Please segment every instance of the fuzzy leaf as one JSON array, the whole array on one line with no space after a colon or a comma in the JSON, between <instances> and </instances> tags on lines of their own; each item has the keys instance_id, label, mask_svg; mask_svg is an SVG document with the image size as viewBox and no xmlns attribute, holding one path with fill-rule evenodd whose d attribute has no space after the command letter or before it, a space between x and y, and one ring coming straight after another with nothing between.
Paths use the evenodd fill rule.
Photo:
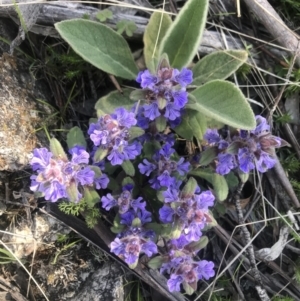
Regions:
<instances>
[{"instance_id":1,"label":"fuzzy leaf","mask_svg":"<svg viewBox=\"0 0 300 301\"><path fill-rule=\"evenodd\" d=\"M164 261L162 256L157 256L153 258L147 263L147 264L149 268L156 270L156 269L160 268Z\"/></svg>"},{"instance_id":2,"label":"fuzzy leaf","mask_svg":"<svg viewBox=\"0 0 300 301\"><path fill-rule=\"evenodd\" d=\"M219 201L223 201L227 198L229 189L228 186L228 185L224 177L225 176L220 175L215 173L212 178L212 183L214 190L215 195L216 197Z\"/></svg>"},{"instance_id":3,"label":"fuzzy leaf","mask_svg":"<svg viewBox=\"0 0 300 301\"><path fill-rule=\"evenodd\" d=\"M82 146L83 146L85 149L87 145L82 131L78 126L74 126L76 127L71 128L68 133L67 136L67 144L69 149L77 145Z\"/></svg>"},{"instance_id":4,"label":"fuzzy leaf","mask_svg":"<svg viewBox=\"0 0 300 301\"><path fill-rule=\"evenodd\" d=\"M144 130L139 127L134 127L136 126L132 127L129 130L129 138L130 136L129 141L130 141L137 138L138 137L142 136L145 132Z\"/></svg>"},{"instance_id":5,"label":"fuzzy leaf","mask_svg":"<svg viewBox=\"0 0 300 301\"><path fill-rule=\"evenodd\" d=\"M206 118L201 112L192 110L190 109L186 109L184 115L182 116L182 120L179 126L178 126L174 129L177 134L184 138L188 140L192 140L193 138L194 137L200 140L202 140L207 128L206 123Z\"/></svg>"},{"instance_id":6,"label":"fuzzy leaf","mask_svg":"<svg viewBox=\"0 0 300 301\"><path fill-rule=\"evenodd\" d=\"M165 117L161 115L162 116L157 117L155 120L155 124L158 132L162 132L166 129L167 121Z\"/></svg>"},{"instance_id":7,"label":"fuzzy leaf","mask_svg":"<svg viewBox=\"0 0 300 301\"><path fill-rule=\"evenodd\" d=\"M93 157L95 163L97 163L104 159L108 154L108 150L106 149L104 149L98 148L94 155L94 159Z\"/></svg>"},{"instance_id":8,"label":"fuzzy leaf","mask_svg":"<svg viewBox=\"0 0 300 301\"><path fill-rule=\"evenodd\" d=\"M201 151L201 155L199 163L201 165L207 165L213 161L216 158L217 154L217 148L213 147L207 149L202 152Z\"/></svg>"},{"instance_id":9,"label":"fuzzy leaf","mask_svg":"<svg viewBox=\"0 0 300 301\"><path fill-rule=\"evenodd\" d=\"M168 29L172 23L172 21L168 14L162 12L156 11L151 16L148 24L145 30L143 38L144 44L144 56L146 65L150 72L155 73L159 60L158 51L160 44Z\"/></svg>"},{"instance_id":10,"label":"fuzzy leaf","mask_svg":"<svg viewBox=\"0 0 300 301\"><path fill-rule=\"evenodd\" d=\"M78 191L77 184L75 182L71 182L66 188L67 193L69 201L75 203L79 202L78 201Z\"/></svg>"},{"instance_id":11,"label":"fuzzy leaf","mask_svg":"<svg viewBox=\"0 0 300 301\"><path fill-rule=\"evenodd\" d=\"M204 179L212 184L214 191L215 195L219 201L224 201L227 197L229 189L228 190L228 185L224 177L220 175L215 173L209 169L202 169L198 168L193 170L188 173L190 175L197 176Z\"/></svg>"},{"instance_id":12,"label":"fuzzy leaf","mask_svg":"<svg viewBox=\"0 0 300 301\"><path fill-rule=\"evenodd\" d=\"M237 175L236 177L233 172L228 173L230 174L225 175L225 178L229 187L230 188L234 188L238 186L239 182L238 177L237 179Z\"/></svg>"},{"instance_id":13,"label":"fuzzy leaf","mask_svg":"<svg viewBox=\"0 0 300 301\"><path fill-rule=\"evenodd\" d=\"M213 175L214 173L209 169L204 169L196 168L198 169L190 170L188 174L190 175L197 176L204 179L209 182L212 183Z\"/></svg>"},{"instance_id":14,"label":"fuzzy leaf","mask_svg":"<svg viewBox=\"0 0 300 301\"><path fill-rule=\"evenodd\" d=\"M227 78L235 72L241 65L247 61L248 55L246 51L238 50L229 50L227 51L218 51L213 53L206 56L197 63L192 69L194 78L193 85L201 85L207 82L218 79L222 80Z\"/></svg>"},{"instance_id":15,"label":"fuzzy leaf","mask_svg":"<svg viewBox=\"0 0 300 301\"><path fill-rule=\"evenodd\" d=\"M97 110L97 116L99 117L106 114L110 114L114 112L114 110L120 107L122 107L130 111L134 105L135 101L130 100L129 95L130 97L130 93L134 90L127 88L123 90L123 94L122 94L118 91L114 91L99 99L95 105L95 109Z\"/></svg>"},{"instance_id":16,"label":"fuzzy leaf","mask_svg":"<svg viewBox=\"0 0 300 301\"><path fill-rule=\"evenodd\" d=\"M196 53L200 43L205 25L208 9L208 0L188 0L177 16L175 20L167 31L161 43L159 54L168 53L170 63L172 67L180 69L188 65L192 60Z\"/></svg>"},{"instance_id":17,"label":"fuzzy leaf","mask_svg":"<svg viewBox=\"0 0 300 301\"><path fill-rule=\"evenodd\" d=\"M122 165L121 165L126 174L133 177L135 174L135 169L131 161L127 160L128 161L123 161Z\"/></svg>"},{"instance_id":18,"label":"fuzzy leaf","mask_svg":"<svg viewBox=\"0 0 300 301\"><path fill-rule=\"evenodd\" d=\"M50 149L54 156L54 157L59 158L64 160L68 160L67 156L63 149L63 148L60 143L56 138L52 138L50 141Z\"/></svg>"},{"instance_id":19,"label":"fuzzy leaf","mask_svg":"<svg viewBox=\"0 0 300 301\"><path fill-rule=\"evenodd\" d=\"M88 207L89 208L93 208L99 201L100 203L100 197L98 193L92 188L88 187L84 187L84 199Z\"/></svg>"},{"instance_id":20,"label":"fuzzy leaf","mask_svg":"<svg viewBox=\"0 0 300 301\"><path fill-rule=\"evenodd\" d=\"M85 60L101 70L113 75L128 79L135 79L137 75L138 71L130 49L125 39L109 27L94 21L79 19L73 19L56 23L55 27L61 36L73 49L73 50Z\"/></svg>"},{"instance_id":21,"label":"fuzzy leaf","mask_svg":"<svg viewBox=\"0 0 300 301\"><path fill-rule=\"evenodd\" d=\"M233 127L249 130L255 128L256 124L255 118L252 109L242 93L234 84L226 81L214 80L203 85L190 93L198 100L196 104L187 105L186 107L200 112L206 115Z\"/></svg>"},{"instance_id":22,"label":"fuzzy leaf","mask_svg":"<svg viewBox=\"0 0 300 301\"><path fill-rule=\"evenodd\" d=\"M192 252L195 253L204 248L205 248L209 241L207 236L203 236L199 239L201 240L190 242L192 243L188 244L187 249Z\"/></svg>"},{"instance_id":23,"label":"fuzzy leaf","mask_svg":"<svg viewBox=\"0 0 300 301\"><path fill-rule=\"evenodd\" d=\"M198 186L197 181L192 177L190 177L188 181L185 185L182 190L182 192L181 194L183 198L190 196L194 194L197 186Z\"/></svg>"}]
</instances>

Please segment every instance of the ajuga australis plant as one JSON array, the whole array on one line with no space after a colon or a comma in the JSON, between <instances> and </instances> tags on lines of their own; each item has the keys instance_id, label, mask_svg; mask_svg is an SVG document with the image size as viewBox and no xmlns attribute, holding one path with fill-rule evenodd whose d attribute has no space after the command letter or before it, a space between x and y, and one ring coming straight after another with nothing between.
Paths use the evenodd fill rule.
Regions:
<instances>
[{"instance_id":1,"label":"ajuga australis plant","mask_svg":"<svg viewBox=\"0 0 300 301\"><path fill-rule=\"evenodd\" d=\"M140 89L125 89L122 97L115 91L100 99L96 105L98 120L91 123L87 133L93 145L92 149L86 148L85 135L76 127L69 132L67 140L70 154L69 159L59 142L55 138L50 141L50 150L43 148L34 150L31 166L37 174L32 176L31 189L53 203L62 200L86 205L85 217L89 210L110 211L114 217L112 231L117 235L110 245L111 251L118 256L134 269L138 263L141 253L149 257L148 266L158 270L168 278L167 283L170 291L182 291L191 294L197 290L197 283L203 279L208 280L215 275L213 258L201 258L195 256L208 244L208 239L203 233L216 224L211 210L217 201L224 201L226 194L221 197L220 191L229 191L224 176L230 172L247 174L255 169L259 172L264 172L275 165L274 149L286 145L283 140L272 135L265 119L261 116L255 117L246 99L238 87L225 79L236 71L247 59L247 51L233 50L214 53L197 62L192 69L187 68L195 57L204 29L208 7L208 0L188 0L173 23L165 12L154 12L144 34L146 70L138 71L129 47L123 37L102 23L85 20L74 20L59 22L55 26L62 38L82 57L100 69L121 78L135 80L140 85ZM216 129L209 129L207 119L213 119L237 129L222 137ZM183 149L185 140L203 143L202 151L188 157ZM205 165L206 181L218 177L218 186L213 180L209 190L199 175ZM154 50L150 56L149 49Z\"/></svg>"}]
</instances>

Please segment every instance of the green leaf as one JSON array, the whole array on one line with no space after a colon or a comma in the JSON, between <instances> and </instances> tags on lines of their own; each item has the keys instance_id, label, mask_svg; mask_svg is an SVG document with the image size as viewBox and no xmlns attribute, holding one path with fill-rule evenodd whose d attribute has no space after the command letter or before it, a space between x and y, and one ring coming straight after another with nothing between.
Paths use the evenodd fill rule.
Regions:
<instances>
[{"instance_id":1,"label":"green leaf","mask_svg":"<svg viewBox=\"0 0 300 301\"><path fill-rule=\"evenodd\" d=\"M157 256L153 258L147 263L148 267L155 270L161 267L161 266L164 262L164 261L162 256Z\"/></svg>"},{"instance_id":2,"label":"green leaf","mask_svg":"<svg viewBox=\"0 0 300 301\"><path fill-rule=\"evenodd\" d=\"M123 94L122 94L118 91L114 91L99 99L95 105L95 109L97 110L97 116L99 117L106 114L110 114L114 112L116 108L122 107L128 110L128 111L131 110L134 105L136 101L133 101L129 99L130 93L134 90L127 88L123 90Z\"/></svg>"},{"instance_id":3,"label":"green leaf","mask_svg":"<svg viewBox=\"0 0 300 301\"><path fill-rule=\"evenodd\" d=\"M206 116L204 116L201 112L190 109L186 109L184 115L182 116L182 120L179 126L178 126L174 129L177 134L184 138L188 140L192 140L193 138L194 137L200 140L202 140L207 128L206 123Z\"/></svg>"},{"instance_id":4,"label":"green leaf","mask_svg":"<svg viewBox=\"0 0 300 301\"><path fill-rule=\"evenodd\" d=\"M192 295L195 291L185 280L183 283L183 288L185 291L187 295Z\"/></svg>"},{"instance_id":5,"label":"green leaf","mask_svg":"<svg viewBox=\"0 0 300 301\"><path fill-rule=\"evenodd\" d=\"M117 214L114 219L113 224L114 225L110 228L112 232L116 234L122 232L125 226L120 223L120 218L119 214Z\"/></svg>"},{"instance_id":6,"label":"green leaf","mask_svg":"<svg viewBox=\"0 0 300 301\"><path fill-rule=\"evenodd\" d=\"M190 177L188 181L183 188L181 194L183 199L184 198L191 196L195 193L196 188L198 185L196 180L192 177Z\"/></svg>"},{"instance_id":7,"label":"green leaf","mask_svg":"<svg viewBox=\"0 0 300 301\"><path fill-rule=\"evenodd\" d=\"M131 127L129 130L129 138L130 136L129 141L130 141L138 137L142 136L145 132L144 130L139 127Z\"/></svg>"},{"instance_id":8,"label":"green leaf","mask_svg":"<svg viewBox=\"0 0 300 301\"><path fill-rule=\"evenodd\" d=\"M165 117L161 115L155 119L155 124L158 132L162 132L166 129L167 121Z\"/></svg>"},{"instance_id":9,"label":"green leaf","mask_svg":"<svg viewBox=\"0 0 300 301\"><path fill-rule=\"evenodd\" d=\"M122 165L121 165L126 174L133 177L135 174L135 169L131 161L127 160L128 161L123 161Z\"/></svg>"},{"instance_id":10,"label":"green leaf","mask_svg":"<svg viewBox=\"0 0 300 301\"><path fill-rule=\"evenodd\" d=\"M88 207L89 208L93 208L96 204L100 202L100 197L98 193L92 188L88 187L84 187L84 199Z\"/></svg>"},{"instance_id":11,"label":"green leaf","mask_svg":"<svg viewBox=\"0 0 300 301\"><path fill-rule=\"evenodd\" d=\"M116 25L117 29L117 33L121 35L125 30L127 36L132 37L134 32L135 31L137 30L137 26L136 25L133 21L127 20L120 20Z\"/></svg>"},{"instance_id":12,"label":"green leaf","mask_svg":"<svg viewBox=\"0 0 300 301\"><path fill-rule=\"evenodd\" d=\"M214 189L214 193L216 197L219 201L223 201L227 198L229 189L226 181L224 176L220 175L215 173L212 178L212 184Z\"/></svg>"},{"instance_id":13,"label":"green leaf","mask_svg":"<svg viewBox=\"0 0 300 301\"><path fill-rule=\"evenodd\" d=\"M204 248L205 248L209 241L207 236L202 236L199 241L194 241L188 244L186 247L189 251L195 253Z\"/></svg>"},{"instance_id":14,"label":"green leaf","mask_svg":"<svg viewBox=\"0 0 300 301\"><path fill-rule=\"evenodd\" d=\"M69 200L74 203L78 203L78 191L77 184L74 182L70 182L68 186L67 185L66 190L68 197Z\"/></svg>"},{"instance_id":15,"label":"green leaf","mask_svg":"<svg viewBox=\"0 0 300 301\"><path fill-rule=\"evenodd\" d=\"M52 138L50 141L50 149L54 156L54 157L59 158L64 160L68 160L66 153L65 153L63 148L60 143L56 138Z\"/></svg>"},{"instance_id":16,"label":"green leaf","mask_svg":"<svg viewBox=\"0 0 300 301\"><path fill-rule=\"evenodd\" d=\"M71 128L67 135L67 144L69 149L77 145L82 146L83 146L85 149L87 145L82 131L78 126L74 126L76 127Z\"/></svg>"},{"instance_id":17,"label":"green leaf","mask_svg":"<svg viewBox=\"0 0 300 301\"><path fill-rule=\"evenodd\" d=\"M167 31L161 43L161 46L159 50L159 54L168 53L170 63L172 67L180 69L188 65L192 60L195 55L200 44L206 21L206 18L208 10L208 0L188 0L177 16L175 20Z\"/></svg>"},{"instance_id":18,"label":"green leaf","mask_svg":"<svg viewBox=\"0 0 300 301\"><path fill-rule=\"evenodd\" d=\"M103 10L102 10L96 14L97 20L98 18L100 22L104 22L108 19L112 19L113 15L112 11L108 10L110 9L105 9Z\"/></svg>"},{"instance_id":19,"label":"green leaf","mask_svg":"<svg viewBox=\"0 0 300 301\"><path fill-rule=\"evenodd\" d=\"M225 175L225 178L229 187L230 188L234 188L238 186L239 182L238 178L236 177L232 171L229 174Z\"/></svg>"},{"instance_id":20,"label":"green leaf","mask_svg":"<svg viewBox=\"0 0 300 301\"><path fill-rule=\"evenodd\" d=\"M220 201L224 201L227 197L229 189L228 190L228 185L224 177L220 175L215 173L211 170L207 168L208 169L202 169L198 168L194 170L193 170L188 173L190 175L197 176L209 182L213 185L214 193L218 200Z\"/></svg>"},{"instance_id":21,"label":"green leaf","mask_svg":"<svg viewBox=\"0 0 300 301\"><path fill-rule=\"evenodd\" d=\"M144 46L144 54L145 62L147 67L151 73L156 73L156 69L160 58L158 54L158 50L160 46L162 40L165 34L172 23L172 21L168 14L162 12L156 11L151 16L148 24L145 30L143 38Z\"/></svg>"},{"instance_id":22,"label":"green leaf","mask_svg":"<svg viewBox=\"0 0 300 301\"><path fill-rule=\"evenodd\" d=\"M95 177L100 177L102 176L102 172L100 168L98 166L92 165L87 166L93 171L94 171L95 175Z\"/></svg>"},{"instance_id":23,"label":"green leaf","mask_svg":"<svg viewBox=\"0 0 300 301\"><path fill-rule=\"evenodd\" d=\"M108 150L106 149L104 149L98 148L94 155L94 159L93 157L95 163L97 163L104 159L108 154Z\"/></svg>"},{"instance_id":24,"label":"green leaf","mask_svg":"<svg viewBox=\"0 0 300 301\"><path fill-rule=\"evenodd\" d=\"M146 142L143 144L143 148L144 158L151 159L156 151L160 149L161 147L160 143L157 141L152 141L150 142Z\"/></svg>"},{"instance_id":25,"label":"green leaf","mask_svg":"<svg viewBox=\"0 0 300 301\"><path fill-rule=\"evenodd\" d=\"M235 72L241 65L247 61L248 55L247 51L239 50L228 50L226 51L218 51L213 53L206 56L197 63L192 69L194 78L193 85L201 85L207 82L218 79L222 80L227 78Z\"/></svg>"},{"instance_id":26,"label":"green leaf","mask_svg":"<svg viewBox=\"0 0 300 301\"><path fill-rule=\"evenodd\" d=\"M195 96L197 100L196 104L187 105L186 107L200 112L212 118L234 127L249 130L255 128L256 124L255 118L252 109L242 93L234 84L226 81L216 80L209 82L191 92L193 96Z\"/></svg>"},{"instance_id":27,"label":"green leaf","mask_svg":"<svg viewBox=\"0 0 300 301\"><path fill-rule=\"evenodd\" d=\"M135 183L134 183L133 179L129 177L125 177L122 181L122 186L129 185L127 184L132 184L134 186Z\"/></svg>"},{"instance_id":28,"label":"green leaf","mask_svg":"<svg viewBox=\"0 0 300 301\"><path fill-rule=\"evenodd\" d=\"M201 151L201 155L199 163L201 165L207 165L213 161L216 157L218 153L217 148L215 147L211 147L213 148L208 148L202 152Z\"/></svg>"},{"instance_id":29,"label":"green leaf","mask_svg":"<svg viewBox=\"0 0 300 301\"><path fill-rule=\"evenodd\" d=\"M88 62L100 69L110 74L128 79L135 79L137 75L138 71L130 49L125 39L113 30L105 25L92 21L80 19L73 19L56 23L55 27L63 39L72 47L75 52Z\"/></svg>"},{"instance_id":30,"label":"green leaf","mask_svg":"<svg viewBox=\"0 0 300 301\"><path fill-rule=\"evenodd\" d=\"M197 176L204 179L209 182L212 183L213 175L214 174L211 170L207 168L205 169L201 169L197 168L197 169L192 170L187 173L190 175L192 175Z\"/></svg>"}]
</instances>

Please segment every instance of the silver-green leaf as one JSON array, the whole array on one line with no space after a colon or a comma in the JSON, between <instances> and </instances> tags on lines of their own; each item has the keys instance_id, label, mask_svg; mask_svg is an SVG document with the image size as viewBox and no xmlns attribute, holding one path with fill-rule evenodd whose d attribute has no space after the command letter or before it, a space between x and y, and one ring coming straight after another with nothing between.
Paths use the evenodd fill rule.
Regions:
<instances>
[{"instance_id":1,"label":"silver-green leaf","mask_svg":"<svg viewBox=\"0 0 300 301\"><path fill-rule=\"evenodd\" d=\"M134 101L129 98L131 93L133 90L128 88L124 88L126 89L123 89L123 94L122 94L118 91L114 91L100 98L97 102L95 106L95 108L97 112L97 116L99 117L106 114L110 114L114 112L114 110L120 107L127 109L128 111L131 110L136 101Z\"/></svg>"},{"instance_id":2,"label":"silver-green leaf","mask_svg":"<svg viewBox=\"0 0 300 301\"><path fill-rule=\"evenodd\" d=\"M248 55L247 51L239 50L229 50L227 51L218 51L213 53L206 56L197 63L192 69L194 78L193 85L201 85L207 82L218 79L222 80L227 78L235 72L241 65L247 61Z\"/></svg>"},{"instance_id":3,"label":"silver-green leaf","mask_svg":"<svg viewBox=\"0 0 300 301\"><path fill-rule=\"evenodd\" d=\"M135 79L137 75L138 70L129 47L126 41L123 37L107 26L97 22L81 19L73 19L56 23L55 27L61 36L73 49L73 50L85 60L98 68L110 74L127 79Z\"/></svg>"},{"instance_id":4,"label":"silver-green leaf","mask_svg":"<svg viewBox=\"0 0 300 301\"><path fill-rule=\"evenodd\" d=\"M159 11L155 11L151 16L147 26L145 30L143 38L144 44L144 56L146 65L149 70L155 74L158 63L160 59L158 55L158 50L160 46L162 40L167 30L172 23L172 21L168 14Z\"/></svg>"},{"instance_id":5,"label":"silver-green leaf","mask_svg":"<svg viewBox=\"0 0 300 301\"><path fill-rule=\"evenodd\" d=\"M192 94L197 100L196 104L187 105L186 107L200 112L207 116L224 123L233 127L249 130L255 128L256 124L254 113L246 99L240 90L233 84L229 82L220 80L214 80L203 85L191 92Z\"/></svg>"},{"instance_id":6,"label":"silver-green leaf","mask_svg":"<svg viewBox=\"0 0 300 301\"><path fill-rule=\"evenodd\" d=\"M197 51L204 31L208 9L208 0L188 0L177 16L175 20L169 28L163 39L159 50L159 54L168 53L170 63L172 67L180 69L186 66L191 62Z\"/></svg>"}]
</instances>

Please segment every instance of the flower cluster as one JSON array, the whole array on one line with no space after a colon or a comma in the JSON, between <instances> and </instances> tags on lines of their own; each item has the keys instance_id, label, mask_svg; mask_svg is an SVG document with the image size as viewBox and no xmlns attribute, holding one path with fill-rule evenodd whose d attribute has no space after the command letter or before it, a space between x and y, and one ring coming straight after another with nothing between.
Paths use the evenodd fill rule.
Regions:
<instances>
[{"instance_id":1,"label":"flower cluster","mask_svg":"<svg viewBox=\"0 0 300 301\"><path fill-rule=\"evenodd\" d=\"M139 108L138 115L139 125L147 129L147 122L152 121L161 116L165 116L165 119L175 124L180 122L181 113L188 100L188 94L186 90L187 85L191 84L193 80L193 75L191 70L184 68L180 71L170 67L160 66L156 74L151 74L149 70L142 71L138 74L137 81L141 86L144 91L143 97L146 102L147 103Z\"/></svg>"},{"instance_id":2,"label":"flower cluster","mask_svg":"<svg viewBox=\"0 0 300 301\"><path fill-rule=\"evenodd\" d=\"M239 168L243 173L248 173L255 168L260 172L264 173L269 169L273 168L276 163L276 159L274 157L274 149L287 145L287 143L281 138L274 136L270 133L270 127L264 117L260 116L256 116L257 127L252 131L240 130L238 135L233 136L232 138L229 136L223 140L216 129L208 129L204 137L208 142L210 147L214 147L218 149L217 163L216 172L222 175L228 174L232 169Z\"/></svg>"},{"instance_id":3,"label":"flower cluster","mask_svg":"<svg viewBox=\"0 0 300 301\"><path fill-rule=\"evenodd\" d=\"M144 225L151 222L151 213L145 209L146 205L146 202L141 202L142 198L138 198L137 206L133 205L126 213L120 214L120 223L125 226L125 230L118 234L114 241L110 244L111 251L122 259L132 268L133 268L137 265L140 254L143 253L150 257L157 252L157 246L154 241L155 239L155 234L153 230L149 230L145 229Z\"/></svg>"},{"instance_id":4,"label":"flower cluster","mask_svg":"<svg viewBox=\"0 0 300 301\"><path fill-rule=\"evenodd\" d=\"M105 173L98 177L88 164L89 162L89 155L81 146L74 146L69 152L72 156L71 161L65 156L56 156L45 148L35 149L30 163L34 171L37 171L38 175L32 175L31 178L32 181L30 189L33 191L37 191L43 193L45 199L55 203L59 199L66 198L74 202L78 202L82 198L81 187L86 186L96 185L98 189L107 187L109 181Z\"/></svg>"},{"instance_id":5,"label":"flower cluster","mask_svg":"<svg viewBox=\"0 0 300 301\"><path fill-rule=\"evenodd\" d=\"M121 165L123 161L135 159L141 152L141 144L136 141L130 142L130 134L129 129L134 126L137 122L134 113L126 111L123 107L115 110L113 114L101 116L96 123L92 123L89 128L88 133L95 146L106 155L108 159L112 165Z\"/></svg>"},{"instance_id":6,"label":"flower cluster","mask_svg":"<svg viewBox=\"0 0 300 301\"><path fill-rule=\"evenodd\" d=\"M152 188L156 189L160 189L162 187L170 187L176 180L176 175L178 174L181 176L185 175L188 171L191 163L185 161L182 157L176 162L172 156L176 151L171 147L173 145L166 143L163 147L154 154L153 159L154 164L150 162L146 159L142 160L144 161L138 165L138 167L141 173L147 176L151 175L150 183Z\"/></svg>"},{"instance_id":7,"label":"flower cluster","mask_svg":"<svg viewBox=\"0 0 300 301\"><path fill-rule=\"evenodd\" d=\"M108 211L113 207L118 207L120 215L121 214L123 214L129 211L131 208L135 210L139 209L144 210L145 208L145 202L140 203L143 199L140 197L134 200L132 196L133 184L127 184L122 187L122 193L116 197L113 197L110 193L105 196L104 195L101 199L103 208Z\"/></svg>"},{"instance_id":8,"label":"flower cluster","mask_svg":"<svg viewBox=\"0 0 300 301\"><path fill-rule=\"evenodd\" d=\"M192 257L198 252L200 248L200 244L190 243L183 234L177 239L173 239L168 242L168 246L169 250L168 254L163 257L163 263L160 269L160 273L166 273L170 275L170 278L167 283L168 287L171 292L176 291L180 291L180 285L183 284L183 286L187 288L189 286L195 291L197 288L197 281L203 279L207 280L215 275L214 269L214 263L209 261L204 260L200 261L195 261Z\"/></svg>"},{"instance_id":9,"label":"flower cluster","mask_svg":"<svg viewBox=\"0 0 300 301\"><path fill-rule=\"evenodd\" d=\"M202 235L201 231L206 225L212 221L207 207L213 206L215 198L210 191L205 191L200 193L200 189L197 185L193 193L193 188L187 190L187 187L192 184L192 177L181 192L177 187L172 186L162 193L164 198L164 206L159 211L160 220L164 223L172 223L176 224L180 231L184 234L187 241L198 241Z\"/></svg>"}]
</instances>

